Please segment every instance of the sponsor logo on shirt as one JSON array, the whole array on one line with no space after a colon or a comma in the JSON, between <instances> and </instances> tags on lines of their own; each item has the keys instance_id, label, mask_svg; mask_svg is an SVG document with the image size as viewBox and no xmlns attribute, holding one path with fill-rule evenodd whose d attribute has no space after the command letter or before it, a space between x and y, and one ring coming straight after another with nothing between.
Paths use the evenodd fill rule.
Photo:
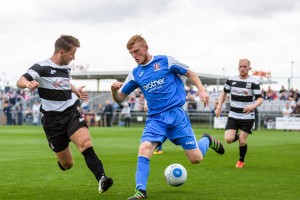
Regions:
<instances>
[{"instance_id":1,"label":"sponsor logo on shirt","mask_svg":"<svg viewBox=\"0 0 300 200\"><path fill-rule=\"evenodd\" d=\"M56 70L52 70L52 68L50 72L52 74L56 73Z\"/></svg>"},{"instance_id":2,"label":"sponsor logo on shirt","mask_svg":"<svg viewBox=\"0 0 300 200\"><path fill-rule=\"evenodd\" d=\"M70 85L70 81L67 79L56 79L56 80L53 84L54 87L56 88L65 87L69 87Z\"/></svg>"},{"instance_id":3,"label":"sponsor logo on shirt","mask_svg":"<svg viewBox=\"0 0 300 200\"><path fill-rule=\"evenodd\" d=\"M164 78L156 80L150 82L142 87L147 91L149 90L149 92L150 92L157 89L161 88L164 83Z\"/></svg>"}]
</instances>

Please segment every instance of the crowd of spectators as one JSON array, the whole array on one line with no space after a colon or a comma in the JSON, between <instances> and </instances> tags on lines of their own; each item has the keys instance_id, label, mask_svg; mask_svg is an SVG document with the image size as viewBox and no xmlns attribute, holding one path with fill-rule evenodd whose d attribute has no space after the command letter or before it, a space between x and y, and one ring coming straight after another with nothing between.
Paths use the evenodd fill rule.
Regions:
<instances>
[{"instance_id":1,"label":"crowd of spectators","mask_svg":"<svg viewBox=\"0 0 300 200\"><path fill-rule=\"evenodd\" d=\"M115 103L108 98L103 104L99 103L98 107L94 109L91 109L91 103L89 99L82 101L78 109L88 121L90 125L104 126L111 127L114 120L114 115L119 112L122 120L125 121L125 115L123 109L125 104L131 112L144 112L145 98L139 89L136 89L135 92L128 96L127 100L121 105ZM24 123L31 125L40 125L41 114L38 109L40 105L39 102L31 102L24 106L21 104L37 94L25 90L12 90L8 88L4 92L1 93L2 107L2 111L6 118L6 125L21 125ZM283 85L279 91L273 90L269 85L267 89L262 88L263 100L270 102L285 102L285 106L282 107L282 116L286 116L288 115L283 113L289 112L289 116L300 116L300 95L298 89L286 89ZM186 103L184 107L187 113L195 113L203 111L205 109L213 114L218 101L219 92L214 89L209 91L210 99L211 99L209 108L203 108L198 95L198 91L194 90L193 86L186 86ZM228 96L223 106L223 112L228 112L230 107L230 97ZM126 126L131 123L128 120L128 115L127 113ZM289 107L288 111L285 110Z\"/></svg>"}]
</instances>

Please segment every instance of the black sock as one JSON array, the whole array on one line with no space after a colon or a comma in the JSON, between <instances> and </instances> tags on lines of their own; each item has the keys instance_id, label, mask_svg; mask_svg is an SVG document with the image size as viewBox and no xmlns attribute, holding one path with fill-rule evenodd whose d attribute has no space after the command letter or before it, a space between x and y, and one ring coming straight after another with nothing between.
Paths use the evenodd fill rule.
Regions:
<instances>
[{"instance_id":1,"label":"black sock","mask_svg":"<svg viewBox=\"0 0 300 200\"><path fill-rule=\"evenodd\" d=\"M244 159L247 152L247 144L245 146L241 146L239 147L240 155L239 161L240 159L240 161L244 162Z\"/></svg>"},{"instance_id":2,"label":"black sock","mask_svg":"<svg viewBox=\"0 0 300 200\"><path fill-rule=\"evenodd\" d=\"M82 153L85 159L86 163L88 167L93 173L98 181L100 181L101 177L105 175L104 168L103 170L103 165L101 161L98 157L94 151L93 147L90 147L83 151Z\"/></svg>"},{"instance_id":3,"label":"black sock","mask_svg":"<svg viewBox=\"0 0 300 200\"><path fill-rule=\"evenodd\" d=\"M62 166L60 162L58 160L58 165L62 171L63 171L67 170Z\"/></svg>"},{"instance_id":4,"label":"black sock","mask_svg":"<svg viewBox=\"0 0 300 200\"><path fill-rule=\"evenodd\" d=\"M237 133L236 132L235 137L232 143L238 140L239 140L239 134Z\"/></svg>"}]
</instances>

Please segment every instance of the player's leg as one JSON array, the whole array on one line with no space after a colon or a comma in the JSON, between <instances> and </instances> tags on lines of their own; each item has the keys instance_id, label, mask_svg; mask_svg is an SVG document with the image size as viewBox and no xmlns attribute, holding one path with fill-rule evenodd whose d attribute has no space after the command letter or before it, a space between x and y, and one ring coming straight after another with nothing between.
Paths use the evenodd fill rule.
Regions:
<instances>
[{"instance_id":1,"label":"player's leg","mask_svg":"<svg viewBox=\"0 0 300 200\"><path fill-rule=\"evenodd\" d=\"M209 147L211 148L219 154L224 154L225 151L223 146L218 140L207 133L204 133L202 137L199 141L194 140L192 139L196 137L187 136L183 138L180 138L175 142L180 144L183 148L184 149L187 156L192 164L196 164L201 162L206 154L206 151L207 153Z\"/></svg>"},{"instance_id":2,"label":"player's leg","mask_svg":"<svg viewBox=\"0 0 300 200\"><path fill-rule=\"evenodd\" d=\"M243 162L247 152L247 139L249 134L243 131L241 131L240 136L239 142L240 146L240 158L239 160Z\"/></svg>"},{"instance_id":3,"label":"player's leg","mask_svg":"<svg viewBox=\"0 0 300 200\"><path fill-rule=\"evenodd\" d=\"M162 154L163 153L162 148L162 144L158 144L158 145L155 150L154 153L155 154Z\"/></svg>"},{"instance_id":4,"label":"player's leg","mask_svg":"<svg viewBox=\"0 0 300 200\"><path fill-rule=\"evenodd\" d=\"M67 148L59 152L55 152L56 155L58 159L58 165L62 171L70 169L73 165L72 153L71 152L68 146Z\"/></svg>"},{"instance_id":5,"label":"player's leg","mask_svg":"<svg viewBox=\"0 0 300 200\"><path fill-rule=\"evenodd\" d=\"M224 136L226 143L230 144L238 140L239 140L239 133L238 135L237 130L233 129L228 129L227 131L226 129Z\"/></svg>"},{"instance_id":6,"label":"player's leg","mask_svg":"<svg viewBox=\"0 0 300 200\"><path fill-rule=\"evenodd\" d=\"M136 193L132 196L127 199L130 200L143 199L147 198L146 190L150 169L150 160L155 149L159 143L160 142L156 142L142 141L139 147L136 175Z\"/></svg>"},{"instance_id":7,"label":"player's leg","mask_svg":"<svg viewBox=\"0 0 300 200\"><path fill-rule=\"evenodd\" d=\"M254 120L241 120L239 124L240 124L239 127L241 131L240 130L239 143L239 156L240 156L238 161L236 165L237 168L241 168L244 167L245 163L245 157L247 153L247 147L248 149L247 143L247 139L250 133L251 135L252 133L252 129L254 122Z\"/></svg>"},{"instance_id":8,"label":"player's leg","mask_svg":"<svg viewBox=\"0 0 300 200\"><path fill-rule=\"evenodd\" d=\"M239 126L238 120L232 118L228 118L228 120L225 127L225 132L224 136L226 143L230 144L231 143L235 142L235 141L239 140L238 128Z\"/></svg>"},{"instance_id":9,"label":"player's leg","mask_svg":"<svg viewBox=\"0 0 300 200\"><path fill-rule=\"evenodd\" d=\"M74 133L70 136L71 141L73 142L82 154L84 156L86 163L88 167L92 172L99 183L99 192L102 193L108 190L108 188L112 186L113 182L113 180L105 175L104 168L101 160L99 159L94 150L89 132L87 127L81 127Z\"/></svg>"},{"instance_id":10,"label":"player's leg","mask_svg":"<svg viewBox=\"0 0 300 200\"><path fill-rule=\"evenodd\" d=\"M164 118L164 114L160 114L159 116L153 117L148 116L145 127L141 138L141 142L139 148L137 166L135 177L136 179L136 193L132 196L127 199L130 200L143 199L147 197L146 193L147 185L150 169L150 160L152 156L154 151L158 144L163 144L166 139L166 126Z\"/></svg>"},{"instance_id":11,"label":"player's leg","mask_svg":"<svg viewBox=\"0 0 300 200\"><path fill-rule=\"evenodd\" d=\"M55 123L60 121L58 117L47 116L43 116L42 121L42 125L45 132L48 143L49 146L56 155L58 160L58 166L59 166L61 170L65 170L70 169L73 165L72 153L71 152L69 148L69 144L70 140L66 132L66 130L65 126L61 123Z\"/></svg>"}]
</instances>

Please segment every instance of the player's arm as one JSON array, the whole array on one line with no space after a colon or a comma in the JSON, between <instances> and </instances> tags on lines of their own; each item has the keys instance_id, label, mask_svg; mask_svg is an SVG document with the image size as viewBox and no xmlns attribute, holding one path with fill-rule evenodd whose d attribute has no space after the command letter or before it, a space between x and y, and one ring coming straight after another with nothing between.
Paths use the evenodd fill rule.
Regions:
<instances>
[{"instance_id":1,"label":"player's arm","mask_svg":"<svg viewBox=\"0 0 300 200\"><path fill-rule=\"evenodd\" d=\"M88 94L87 91L85 91L82 89L86 86L81 86L77 88L71 83L70 82L71 90L72 92L76 94L79 99L84 100L88 98Z\"/></svg>"},{"instance_id":2,"label":"player's arm","mask_svg":"<svg viewBox=\"0 0 300 200\"><path fill-rule=\"evenodd\" d=\"M221 112L222 105L224 102L226 98L227 94L226 92L222 91L219 97L219 100L218 105L215 111L215 116L218 117L220 116Z\"/></svg>"},{"instance_id":3,"label":"player's arm","mask_svg":"<svg viewBox=\"0 0 300 200\"><path fill-rule=\"evenodd\" d=\"M260 97L255 100L254 104L248 106L243 109L244 114L245 113L249 113L252 112L252 111L263 103L263 99L264 98Z\"/></svg>"},{"instance_id":4,"label":"player's arm","mask_svg":"<svg viewBox=\"0 0 300 200\"><path fill-rule=\"evenodd\" d=\"M201 101L203 101L204 105L204 106L208 106L209 102L209 96L205 90L205 88L202 83L202 82L198 76L192 71L188 69L188 70L185 75L193 84L194 85L196 86L199 92L199 96Z\"/></svg>"},{"instance_id":5,"label":"player's arm","mask_svg":"<svg viewBox=\"0 0 300 200\"><path fill-rule=\"evenodd\" d=\"M112 96L115 102L120 103L121 103L125 100L128 95L118 91L122 86L124 84L120 82L116 82L111 85L111 90Z\"/></svg>"},{"instance_id":6,"label":"player's arm","mask_svg":"<svg viewBox=\"0 0 300 200\"><path fill-rule=\"evenodd\" d=\"M33 80L27 80L29 79L23 76L21 76L18 80L16 84L17 86L18 87L23 89L27 88L31 91L33 91L37 88L39 87L39 83L37 81Z\"/></svg>"}]
</instances>

